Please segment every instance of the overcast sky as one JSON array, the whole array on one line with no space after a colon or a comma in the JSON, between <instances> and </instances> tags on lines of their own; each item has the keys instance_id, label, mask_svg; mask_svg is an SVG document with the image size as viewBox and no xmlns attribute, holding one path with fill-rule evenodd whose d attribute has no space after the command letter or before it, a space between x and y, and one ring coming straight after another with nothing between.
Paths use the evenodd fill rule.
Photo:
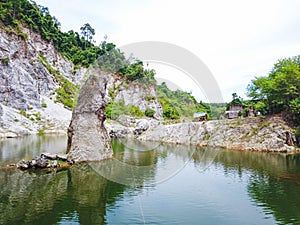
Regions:
<instances>
[{"instance_id":1,"label":"overcast sky","mask_svg":"<svg viewBox=\"0 0 300 225\"><path fill-rule=\"evenodd\" d=\"M233 0L206 0L202 1L178 0L133 0L129 1L119 0L36 0L37 3L49 8L51 14L55 16L61 23L63 31L74 30L79 32L82 25L88 22L96 31L95 39L99 44L103 39L104 35L108 35L108 41L115 43L119 47L131 43L143 41L162 41L180 46L197 55L207 66L211 71L219 85L225 101L230 101L232 92L237 92L240 96L245 97L247 84L256 76L267 75L275 62L279 59L300 54L300 0L253 0L249 1ZM176 82L174 74L177 73L180 88L193 92L199 101L202 97L191 84L180 81L180 73L173 68L162 68L163 66L151 65L157 68L157 75Z\"/></svg>"}]
</instances>

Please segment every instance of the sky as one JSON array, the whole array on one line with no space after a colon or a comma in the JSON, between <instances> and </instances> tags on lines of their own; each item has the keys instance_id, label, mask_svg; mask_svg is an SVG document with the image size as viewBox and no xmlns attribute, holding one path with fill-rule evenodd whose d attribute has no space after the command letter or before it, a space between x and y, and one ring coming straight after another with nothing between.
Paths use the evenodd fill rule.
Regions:
<instances>
[{"instance_id":1,"label":"sky","mask_svg":"<svg viewBox=\"0 0 300 225\"><path fill-rule=\"evenodd\" d=\"M96 33L94 38L98 44L103 41L105 34L108 37L107 41L115 43L119 47L140 41L156 41L165 42L179 46L196 55L209 69L216 80L222 94L224 101L231 101L231 93L235 92L246 100L246 87L255 77L266 76L276 62L280 59L300 55L300 1L296 0L243 0L194 0L108 0L36 0L36 3L48 7L51 14L59 20L63 31L73 30L80 32L80 27L87 22L95 29ZM150 62L150 67L157 69L156 78L171 81L180 89L187 91L191 91L197 100L207 101L207 96L199 89L199 85L193 83L189 76L173 66L153 63Z\"/></svg>"}]
</instances>

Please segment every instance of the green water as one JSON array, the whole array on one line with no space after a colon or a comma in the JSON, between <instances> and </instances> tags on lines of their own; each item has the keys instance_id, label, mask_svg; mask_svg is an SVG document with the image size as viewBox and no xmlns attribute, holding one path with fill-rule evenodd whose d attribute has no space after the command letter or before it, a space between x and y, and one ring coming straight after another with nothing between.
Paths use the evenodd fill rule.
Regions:
<instances>
[{"instance_id":1,"label":"green water","mask_svg":"<svg viewBox=\"0 0 300 225\"><path fill-rule=\"evenodd\" d=\"M245 152L195 148L191 147L150 143L113 141L115 159L97 163L79 164L67 169L52 171L23 171L3 169L3 165L15 162L22 158L30 158L45 151L52 152L64 152L66 144L66 136L53 136L39 137L33 136L25 138L4 140L0 142L0 194L0 224L240 224L300 224L300 156L268 153Z\"/></svg>"}]
</instances>

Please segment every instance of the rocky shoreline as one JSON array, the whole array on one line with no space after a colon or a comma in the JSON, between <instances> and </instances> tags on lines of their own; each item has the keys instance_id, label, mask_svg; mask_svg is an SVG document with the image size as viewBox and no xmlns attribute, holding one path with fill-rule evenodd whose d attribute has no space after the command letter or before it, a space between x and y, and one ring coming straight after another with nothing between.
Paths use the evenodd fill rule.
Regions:
<instances>
[{"instance_id":1,"label":"rocky shoreline","mask_svg":"<svg viewBox=\"0 0 300 225\"><path fill-rule=\"evenodd\" d=\"M250 118L230 120L217 120L198 122L190 122L166 125L164 121L147 118L137 119L127 116L121 116L115 121L106 121L105 125L107 132L111 138L137 139L143 141L153 141L167 143L173 143L183 145L189 145L213 147L235 150L250 151L257 151L287 153L296 153L300 151L297 145L298 141L295 136L292 129L279 117L257 118ZM75 163L66 155L61 155L44 153L30 160L22 160L15 164L9 166L24 170L33 169L67 167Z\"/></svg>"},{"instance_id":2,"label":"rocky shoreline","mask_svg":"<svg viewBox=\"0 0 300 225\"><path fill-rule=\"evenodd\" d=\"M215 147L237 150L262 151L269 152L295 152L299 150L297 146L297 140L293 131L280 117L268 117L266 118L251 118L228 120L216 120L200 122L191 122L165 125L164 122L151 119L143 119L135 120L130 118L119 120L119 123L115 122L106 124L107 129L111 137L124 138L136 138L145 141L154 141L187 145Z\"/></svg>"}]
</instances>

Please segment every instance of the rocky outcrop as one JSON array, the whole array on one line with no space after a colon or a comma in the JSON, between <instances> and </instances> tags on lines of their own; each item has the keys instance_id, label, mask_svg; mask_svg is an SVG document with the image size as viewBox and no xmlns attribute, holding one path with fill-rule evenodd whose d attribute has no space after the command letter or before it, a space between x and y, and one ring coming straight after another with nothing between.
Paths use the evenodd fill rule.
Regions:
<instances>
[{"instance_id":1,"label":"rocky outcrop","mask_svg":"<svg viewBox=\"0 0 300 225\"><path fill-rule=\"evenodd\" d=\"M74 70L74 65L59 53L51 42L44 41L39 34L33 32L26 28L22 28L22 32L26 34L26 38L19 36L16 31L8 30L4 27L0 27L0 102L5 109L1 115L2 121L0 131L0 137L18 136L25 133L29 134L36 133L40 130L52 130L51 132L66 130L70 120L71 114L70 110L66 110L62 104L56 102L56 89L61 85L57 80L55 73L74 83L79 84L83 78L86 69ZM20 110L25 111L22 119L18 116ZM38 114L38 118L34 117Z\"/></svg>"},{"instance_id":2,"label":"rocky outcrop","mask_svg":"<svg viewBox=\"0 0 300 225\"><path fill-rule=\"evenodd\" d=\"M81 89L78 100L78 104L73 111L72 118L68 131L68 150L67 148L68 157L75 162L90 161L99 161L107 158L111 158L113 154L110 143L110 139L104 126L104 122L106 118L105 109L106 106L105 97L108 75L96 70L89 70L90 74L88 79Z\"/></svg>"},{"instance_id":3,"label":"rocky outcrop","mask_svg":"<svg viewBox=\"0 0 300 225\"><path fill-rule=\"evenodd\" d=\"M124 101L126 106L130 105L134 105L139 107L141 111L145 112L147 108L148 109L154 110L154 118L160 120L162 119L163 110L157 96L156 85L149 83L149 81L141 79L129 82L116 75L109 77L107 88L106 97L108 100L108 102L112 102Z\"/></svg>"},{"instance_id":4,"label":"rocky outcrop","mask_svg":"<svg viewBox=\"0 0 300 225\"><path fill-rule=\"evenodd\" d=\"M58 53L53 44L45 41L37 34L25 28L23 28L22 32L27 34L28 38L26 39L20 37L12 32L8 34L4 29L0 29L0 57L1 61L0 72L0 100L4 105L19 109L27 110L30 107L41 107L41 96L45 96L49 97L54 94L55 91L59 84L58 84L50 67L71 81L79 84L83 76L81 73L75 73L73 64Z\"/></svg>"},{"instance_id":5,"label":"rocky outcrop","mask_svg":"<svg viewBox=\"0 0 300 225\"><path fill-rule=\"evenodd\" d=\"M49 153L43 153L39 156L34 157L32 160L24 160L24 159L17 163L16 167L22 170L33 169L58 168L59 167L66 167L72 164L73 164L73 162L68 160L66 155L53 154ZM63 164L62 165L59 161L63 162Z\"/></svg>"},{"instance_id":6,"label":"rocky outcrop","mask_svg":"<svg viewBox=\"0 0 300 225\"><path fill-rule=\"evenodd\" d=\"M138 139L143 140L160 141L168 143L176 143L180 144L217 147L238 150L268 151L281 152L287 152L295 150L296 139L290 128L285 125L283 121L279 123L267 119L251 118L253 119L235 120L224 120L176 124L170 125L160 125L144 132Z\"/></svg>"},{"instance_id":7,"label":"rocky outcrop","mask_svg":"<svg viewBox=\"0 0 300 225\"><path fill-rule=\"evenodd\" d=\"M123 115L122 115L114 121L110 121L109 123L105 123L105 125L109 134L111 138L125 138L129 139L136 138L144 132L149 129L157 127L157 126L162 122L152 118L145 118L137 119L129 116Z\"/></svg>"}]
</instances>

